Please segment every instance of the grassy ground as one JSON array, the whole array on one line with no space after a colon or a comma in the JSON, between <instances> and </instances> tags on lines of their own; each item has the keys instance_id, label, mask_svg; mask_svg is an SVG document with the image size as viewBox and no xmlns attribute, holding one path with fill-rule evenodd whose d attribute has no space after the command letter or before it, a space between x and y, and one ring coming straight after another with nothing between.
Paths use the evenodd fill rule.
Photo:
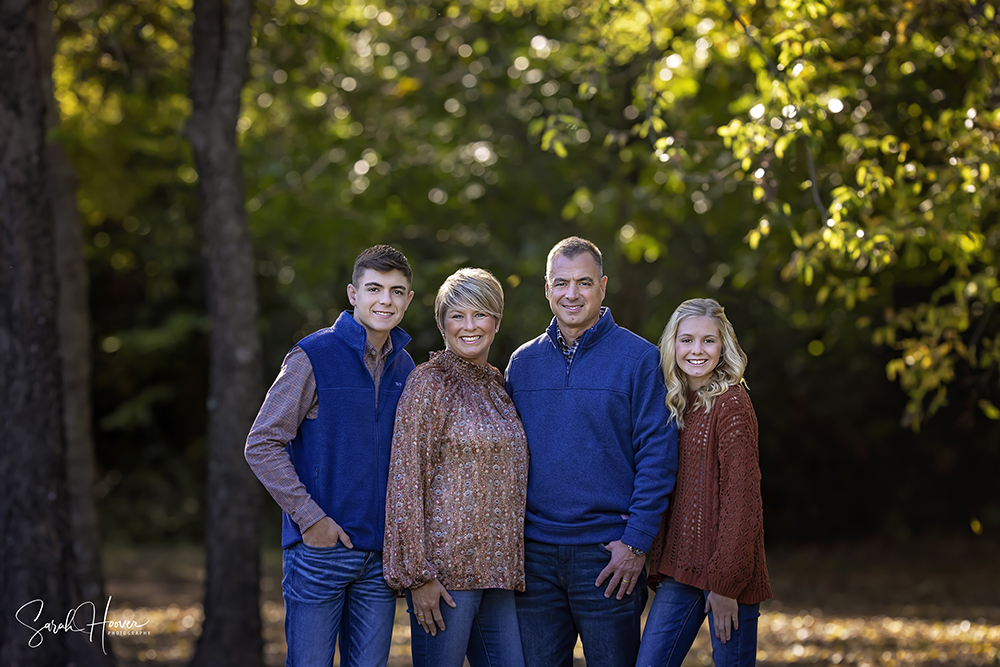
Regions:
<instances>
[{"instance_id":1,"label":"grassy ground","mask_svg":"<svg viewBox=\"0 0 1000 667\"><path fill-rule=\"evenodd\" d=\"M942 541L896 546L871 544L769 549L768 556L774 599L763 604L759 628L758 665L849 665L859 667L918 665L1000 666L1000 543ZM203 617L200 601L203 569L201 550L191 547L124 548L110 546L104 555L109 593L112 597L110 619L146 623L137 634L112 637L114 649L123 667L152 664L180 666L191 657ZM284 665L283 618L280 589L280 553L265 552L262 586L265 653L267 665ZM400 604L389 667L409 666L408 623ZM710 645L705 627L684 665L711 665ZM577 666L585 665L581 648L577 647Z\"/></svg>"}]
</instances>

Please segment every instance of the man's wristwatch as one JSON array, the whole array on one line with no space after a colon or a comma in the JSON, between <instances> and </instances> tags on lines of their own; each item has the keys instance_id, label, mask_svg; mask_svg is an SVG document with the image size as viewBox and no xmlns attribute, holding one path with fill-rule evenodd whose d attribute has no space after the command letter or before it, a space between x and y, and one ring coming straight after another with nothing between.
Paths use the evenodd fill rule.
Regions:
<instances>
[{"instance_id":1,"label":"man's wristwatch","mask_svg":"<svg viewBox=\"0 0 1000 667\"><path fill-rule=\"evenodd\" d=\"M631 545L625 544L625 545L634 556L640 557L644 557L646 554L646 552Z\"/></svg>"}]
</instances>

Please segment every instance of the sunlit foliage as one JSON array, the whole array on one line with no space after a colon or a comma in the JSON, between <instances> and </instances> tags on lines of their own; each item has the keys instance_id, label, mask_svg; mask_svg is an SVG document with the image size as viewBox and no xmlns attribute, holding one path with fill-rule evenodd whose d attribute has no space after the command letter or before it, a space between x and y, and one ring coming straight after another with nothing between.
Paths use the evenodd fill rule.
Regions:
<instances>
[{"instance_id":1,"label":"sunlit foliage","mask_svg":"<svg viewBox=\"0 0 1000 667\"><path fill-rule=\"evenodd\" d=\"M633 121L628 139L601 127L606 144L627 143L660 169L662 191L691 190L693 211L704 215L727 196L724 188L712 188L697 198L697 183L738 183L751 191L754 205L722 223L744 227L753 260L731 279L742 285L777 266L783 279L800 281L818 306L832 300L850 311L881 291L879 316L859 315L854 321L871 331L872 342L892 346L900 354L885 369L911 396L904 421L915 428L947 402L947 386L961 376L977 386L978 402L987 418L1000 418L995 402L1000 338L993 316L1000 297L997 270L1000 241L996 176L1000 163L1000 111L995 107L1000 88L1000 32L993 5L981 2L885 2L762 0L737 6L727 0L686 3L624 0L583 5L580 62L569 65L574 72L588 67L605 75L581 86L581 95L620 100L620 87L608 81L618 67L630 75L631 103L622 114ZM561 115L548 115L544 147L564 155ZM622 232L648 250L656 245L631 226ZM720 104L720 91L731 97Z\"/></svg>"}]
</instances>

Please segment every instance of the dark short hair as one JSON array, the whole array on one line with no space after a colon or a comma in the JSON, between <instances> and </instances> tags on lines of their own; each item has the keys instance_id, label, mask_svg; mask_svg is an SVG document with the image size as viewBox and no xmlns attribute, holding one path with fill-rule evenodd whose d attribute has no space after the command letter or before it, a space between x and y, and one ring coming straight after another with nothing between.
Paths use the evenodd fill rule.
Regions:
<instances>
[{"instance_id":1,"label":"dark short hair","mask_svg":"<svg viewBox=\"0 0 1000 667\"><path fill-rule=\"evenodd\" d=\"M581 254L589 252L593 258L598 268L598 277L603 276L603 264L601 251L593 242L579 237L573 236L564 239L557 243L550 251L547 258L545 277L547 281L549 279L554 258L560 255L564 256L568 259L572 259Z\"/></svg>"},{"instance_id":2,"label":"dark short hair","mask_svg":"<svg viewBox=\"0 0 1000 667\"><path fill-rule=\"evenodd\" d=\"M400 251L389 245L381 244L366 249L359 254L355 262L352 277L352 281L356 286L366 269L371 269L381 273L387 273L397 269L403 273L408 282L412 283L412 270L406 258Z\"/></svg>"}]
</instances>

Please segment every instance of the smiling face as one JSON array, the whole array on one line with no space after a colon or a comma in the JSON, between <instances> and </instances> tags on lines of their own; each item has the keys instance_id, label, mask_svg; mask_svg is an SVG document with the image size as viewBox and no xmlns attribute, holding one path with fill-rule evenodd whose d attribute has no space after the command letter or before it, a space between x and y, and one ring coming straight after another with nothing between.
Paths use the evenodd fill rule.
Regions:
<instances>
[{"instance_id":1,"label":"smiling face","mask_svg":"<svg viewBox=\"0 0 1000 667\"><path fill-rule=\"evenodd\" d=\"M489 351L499 327L497 319L492 315L483 311L467 307L454 307L446 310L443 320L443 334L447 349L464 359L478 365L486 365Z\"/></svg>"},{"instance_id":2,"label":"smiling face","mask_svg":"<svg viewBox=\"0 0 1000 667\"><path fill-rule=\"evenodd\" d=\"M554 257L551 263L550 273L546 278L545 293L564 339L569 345L585 331L596 324L600 316L600 310L606 291L607 276L600 276L600 270L592 255L586 251L571 258L561 254Z\"/></svg>"},{"instance_id":3,"label":"smiling face","mask_svg":"<svg viewBox=\"0 0 1000 667\"><path fill-rule=\"evenodd\" d=\"M706 384L719 363L722 352L722 342L719 329L714 320L706 316L687 317L679 323L675 340L675 358L678 369L687 376L689 390L697 390Z\"/></svg>"},{"instance_id":4,"label":"smiling face","mask_svg":"<svg viewBox=\"0 0 1000 667\"><path fill-rule=\"evenodd\" d=\"M366 329L368 339L377 349L381 349L392 329L399 324L413 296L408 279L401 271L395 269L384 273L371 269L366 269L355 284L348 284L347 291L349 300L354 309L354 319Z\"/></svg>"}]
</instances>

